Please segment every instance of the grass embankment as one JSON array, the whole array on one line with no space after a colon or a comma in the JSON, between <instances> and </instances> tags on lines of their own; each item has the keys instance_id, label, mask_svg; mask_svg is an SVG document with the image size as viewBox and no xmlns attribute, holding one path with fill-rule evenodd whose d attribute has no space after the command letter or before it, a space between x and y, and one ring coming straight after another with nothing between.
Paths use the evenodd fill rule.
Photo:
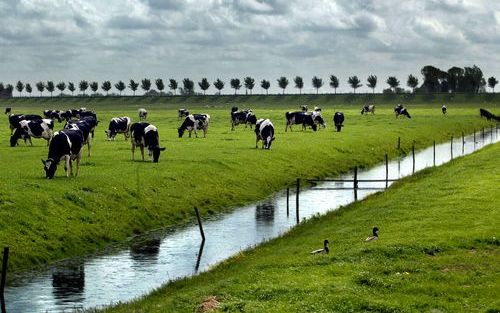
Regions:
<instances>
[{"instance_id":1,"label":"grass embankment","mask_svg":"<svg viewBox=\"0 0 500 313\"><path fill-rule=\"evenodd\" d=\"M110 313L129 312L193 312L206 297L215 296L220 303L220 311L240 312L498 312L500 308L500 259L498 187L500 183L500 171L496 161L500 152L500 144L496 144L469 156L455 160L439 168L427 169L394 185L389 190L321 217L309 220L282 237L271 241L255 249L243 252L211 270L196 277L174 282L140 300L103 311ZM321 247L324 238L330 239L331 254L327 255L309 255L309 251ZM380 240L368 243L364 242L374 224L380 228Z\"/></svg>"},{"instance_id":2,"label":"grass embankment","mask_svg":"<svg viewBox=\"0 0 500 313\"><path fill-rule=\"evenodd\" d=\"M318 177L344 172L355 166L368 166L383 160L384 153L396 156L396 138L402 136L402 149L407 151L415 139L417 149L429 145L435 140L439 142L490 124L478 117L478 105L459 104L443 117L437 102L430 105L414 103L410 110L413 120L395 119L392 110L395 103L378 104L376 115L360 116L358 104L332 102L330 97L308 96L299 97L204 97L168 98L73 98L13 99L0 102L1 106L12 106L13 112L40 113L46 108L63 109L84 106L97 112L101 122L96 131L91 157L87 157L85 148L79 177L66 179L61 165L54 180L45 180L40 159L48 157L45 141L34 139L34 147L26 147L22 141L18 147L10 148L7 118L0 120L0 153L2 164L0 178L0 245L11 246L10 269L14 271L72 256L92 253L112 242L124 242L129 236L160 227L170 226L193 220L193 206L198 206L204 215L213 213L265 197L299 177ZM130 160L130 145L120 134L115 142L107 142L104 132L111 117L128 115L137 121L137 108L144 106L150 111L148 120L159 128L161 144L167 148L157 164ZM253 108L257 117L270 117L276 126L276 139L270 151L255 149L255 137L252 131L240 125L235 132L230 131L229 108L234 105ZM298 109L298 103L321 104L329 127L316 133L296 131L285 133L284 111ZM206 112L212 116L208 138L177 138L177 107L187 107L193 112ZM346 115L345 127L341 133L334 132L331 120L335 110L342 110ZM314 103L307 99L318 99ZM140 159L138 151L135 159Z\"/></svg>"}]
</instances>

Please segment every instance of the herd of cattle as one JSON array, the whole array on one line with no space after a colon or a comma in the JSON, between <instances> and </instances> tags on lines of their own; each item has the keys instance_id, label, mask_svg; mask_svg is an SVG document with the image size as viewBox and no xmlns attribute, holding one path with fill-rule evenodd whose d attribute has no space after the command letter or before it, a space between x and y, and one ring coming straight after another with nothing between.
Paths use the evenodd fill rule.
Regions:
<instances>
[{"instance_id":1,"label":"herd of cattle","mask_svg":"<svg viewBox=\"0 0 500 313\"><path fill-rule=\"evenodd\" d=\"M27 143L31 143L31 137L45 139L49 148L47 160L42 160L47 178L53 178L59 162L63 160L66 176L73 175L72 161L76 160L76 175L78 175L83 146L88 145L88 156L91 156L91 143L95 129L99 123L96 113L83 108L64 111L54 110L43 110L43 116L31 114L11 114L11 108L6 108L5 112L8 116L11 131L10 146L15 147L21 138ZM143 161L145 147L153 162L159 162L160 152L165 150L165 147L160 147L158 129L153 125L146 122L148 112L142 108L137 111L140 122L133 123L130 117L115 117L110 120L108 128L105 132L108 140L114 140L117 134L124 134L126 141L130 136L132 147L132 160L134 160L135 147L139 147ZM231 131L237 125L242 124L251 128L255 125L256 149L260 140L264 149L270 149L272 143L275 139L275 132L273 123L268 119L257 119L256 115L249 109L240 110L236 107L231 108ZM292 125L302 125L302 131L309 127L316 131L320 128L325 128L326 124L322 115L321 108L315 107L313 111L309 112L307 106L302 106L300 111L285 112L286 123L285 132L292 129ZM210 119L210 114L191 114L187 109L178 109L178 116L180 120L184 119L177 132L180 138L187 130L190 138L193 130L197 138L197 131L201 129L205 138L207 133ZM341 131L345 118L343 112L334 112L333 121L337 132ZM399 104L394 109L396 119L400 116L412 118L406 108ZM375 105L367 104L361 109L361 114L370 113L375 114ZM54 133L54 121L65 122L63 129ZM481 115L489 118L498 118L484 109L480 109ZM444 104L441 109L443 114L447 114L447 109Z\"/></svg>"}]
</instances>

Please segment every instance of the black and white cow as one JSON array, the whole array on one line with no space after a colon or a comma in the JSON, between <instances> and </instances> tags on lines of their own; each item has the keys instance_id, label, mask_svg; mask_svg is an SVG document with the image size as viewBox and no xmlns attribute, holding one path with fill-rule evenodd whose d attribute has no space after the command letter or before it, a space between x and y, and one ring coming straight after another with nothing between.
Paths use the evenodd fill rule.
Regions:
<instances>
[{"instance_id":1,"label":"black and white cow","mask_svg":"<svg viewBox=\"0 0 500 313\"><path fill-rule=\"evenodd\" d=\"M314 108L315 113L316 112L321 112L322 110L320 107L316 106Z\"/></svg>"},{"instance_id":2,"label":"black and white cow","mask_svg":"<svg viewBox=\"0 0 500 313\"><path fill-rule=\"evenodd\" d=\"M271 143L275 140L274 133L275 133L273 124L272 123L269 119L259 119L256 124L255 130L256 138L256 146L254 147L258 148L258 144L259 140L262 140L262 149L270 149Z\"/></svg>"},{"instance_id":3,"label":"black and white cow","mask_svg":"<svg viewBox=\"0 0 500 313\"><path fill-rule=\"evenodd\" d=\"M28 114L9 114L8 117L9 121L9 125L11 132L11 136L13 133L13 131L19 127L19 122L23 120L42 120L42 118L40 115Z\"/></svg>"},{"instance_id":4,"label":"black and white cow","mask_svg":"<svg viewBox=\"0 0 500 313\"><path fill-rule=\"evenodd\" d=\"M187 129L189 133L189 137L191 137L191 134L194 129L195 135L197 138L197 131L198 129L202 129L205 137L208 129L210 116L207 114L193 114L187 116L182 124L178 129L179 138L181 138Z\"/></svg>"},{"instance_id":5,"label":"black and white cow","mask_svg":"<svg viewBox=\"0 0 500 313\"><path fill-rule=\"evenodd\" d=\"M410 114L409 113L406 108L399 104L394 109L396 116L397 119L399 116L400 115L407 116L405 117L411 118Z\"/></svg>"},{"instance_id":6,"label":"black and white cow","mask_svg":"<svg viewBox=\"0 0 500 313\"><path fill-rule=\"evenodd\" d=\"M143 121L141 120L146 120L147 118L147 113L146 109L142 108L141 108L138 110L139 120Z\"/></svg>"},{"instance_id":7,"label":"black and white cow","mask_svg":"<svg viewBox=\"0 0 500 313\"><path fill-rule=\"evenodd\" d=\"M316 110L309 113L312 117L315 124L321 126L323 127L321 128L326 128L326 123L325 123L321 113L321 111L316 111Z\"/></svg>"},{"instance_id":8,"label":"black and white cow","mask_svg":"<svg viewBox=\"0 0 500 313\"><path fill-rule=\"evenodd\" d=\"M447 113L447 109L446 105L443 105L441 108L442 113L443 115Z\"/></svg>"},{"instance_id":9,"label":"black and white cow","mask_svg":"<svg viewBox=\"0 0 500 313\"><path fill-rule=\"evenodd\" d=\"M308 110L308 106L306 105L301 105L300 107L302 111L303 112L307 112Z\"/></svg>"},{"instance_id":10,"label":"black and white cow","mask_svg":"<svg viewBox=\"0 0 500 313\"><path fill-rule=\"evenodd\" d=\"M337 132L340 132L342 127L344 126L343 124L344 120L344 116L343 112L335 112L333 119L333 121L335 125Z\"/></svg>"},{"instance_id":11,"label":"black and white cow","mask_svg":"<svg viewBox=\"0 0 500 313\"><path fill-rule=\"evenodd\" d=\"M8 114L11 113L11 109L12 111L11 107L6 107L5 110L4 114Z\"/></svg>"},{"instance_id":12,"label":"black and white cow","mask_svg":"<svg viewBox=\"0 0 500 313\"><path fill-rule=\"evenodd\" d=\"M61 114L64 113L59 110L44 110L43 113L44 117L49 119L58 120L58 122L61 122L63 118Z\"/></svg>"},{"instance_id":13,"label":"black and white cow","mask_svg":"<svg viewBox=\"0 0 500 313\"><path fill-rule=\"evenodd\" d=\"M47 140L47 147L49 143L53 136L54 121L50 119L39 119L37 120L21 120L18 127L16 129L10 139L10 146L13 147L17 145L18 139L23 138L26 144L29 140L30 145L32 145L31 137L37 138L41 138Z\"/></svg>"},{"instance_id":14,"label":"black and white cow","mask_svg":"<svg viewBox=\"0 0 500 313\"><path fill-rule=\"evenodd\" d=\"M189 115L189 111L187 109L181 108L182 109L178 109L178 118L179 120L183 118L188 116Z\"/></svg>"},{"instance_id":15,"label":"black and white cow","mask_svg":"<svg viewBox=\"0 0 500 313\"><path fill-rule=\"evenodd\" d=\"M252 125L256 125L257 119L254 113L250 109L246 109L242 111L238 111L238 107L233 107L231 113L231 122L232 126L231 130L234 130L234 126L236 126L240 124L245 124L245 129L249 124L251 129Z\"/></svg>"},{"instance_id":16,"label":"black and white cow","mask_svg":"<svg viewBox=\"0 0 500 313\"><path fill-rule=\"evenodd\" d=\"M69 174L73 175L72 165L72 161L76 159L76 172L75 176L77 176L79 172L79 166L81 158L84 141L83 135L80 130L66 129L55 133L51 141L50 142L48 156L47 160L42 160L47 179L52 179L56 172L58 163L62 160L64 160L64 166L67 178ZM69 173L67 172L69 167Z\"/></svg>"},{"instance_id":17,"label":"black and white cow","mask_svg":"<svg viewBox=\"0 0 500 313\"><path fill-rule=\"evenodd\" d=\"M130 127L132 148L132 160L134 160L134 154L136 146L140 148L143 162L144 160L144 147L146 147L148 151L148 155L152 157L153 162L157 163L159 159L161 151L163 151L167 148L159 146L159 137L157 128L155 126L145 122L139 122L131 125Z\"/></svg>"},{"instance_id":18,"label":"black and white cow","mask_svg":"<svg viewBox=\"0 0 500 313\"><path fill-rule=\"evenodd\" d=\"M374 114L375 110L375 105L371 104L373 105L364 105L361 111L361 114L367 113L371 113Z\"/></svg>"},{"instance_id":19,"label":"black and white cow","mask_svg":"<svg viewBox=\"0 0 500 313\"><path fill-rule=\"evenodd\" d=\"M75 121L71 121L67 122L64 128L67 129L80 130L82 133L84 140L84 144L87 144L88 148L88 155L90 158L91 154L91 143L90 134L94 132L96 126L97 126L98 122L95 117L91 116L87 116Z\"/></svg>"},{"instance_id":20,"label":"black and white cow","mask_svg":"<svg viewBox=\"0 0 500 313\"><path fill-rule=\"evenodd\" d=\"M60 113L61 119L63 119L67 121L69 121L72 119L79 119L85 116L93 116L97 119L95 112L87 111L87 109L83 107L79 109L70 109Z\"/></svg>"},{"instance_id":21,"label":"black and white cow","mask_svg":"<svg viewBox=\"0 0 500 313\"><path fill-rule=\"evenodd\" d=\"M295 112L286 112L285 116L286 118L286 122L285 133L289 127L292 132L292 130L291 125L296 124L302 124L302 130L305 130L307 126L310 126L315 132L317 129L317 125L313 119L312 115L305 112L297 111Z\"/></svg>"},{"instance_id":22,"label":"black and white cow","mask_svg":"<svg viewBox=\"0 0 500 313\"><path fill-rule=\"evenodd\" d=\"M125 116L126 117L118 117L112 118L109 124L108 128L109 129L105 131L108 140L114 140L117 134L119 133L123 133L125 137L125 140L127 140L129 136L130 127L131 123L131 119L130 118Z\"/></svg>"}]
</instances>

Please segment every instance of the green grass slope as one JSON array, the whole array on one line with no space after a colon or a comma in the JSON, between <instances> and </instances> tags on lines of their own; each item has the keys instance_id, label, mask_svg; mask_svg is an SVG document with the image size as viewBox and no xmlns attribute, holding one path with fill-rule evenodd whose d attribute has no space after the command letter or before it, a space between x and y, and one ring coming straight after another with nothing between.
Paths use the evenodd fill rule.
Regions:
<instances>
[{"instance_id":1,"label":"green grass slope","mask_svg":"<svg viewBox=\"0 0 500 313\"><path fill-rule=\"evenodd\" d=\"M167 227L193 220L193 206L198 206L204 216L265 197L283 188L298 177L321 177L346 171L355 166L369 166L382 161L386 152L392 157L399 153L396 149L397 136L402 136L402 153L409 150L414 139L417 149L432 144L432 139L438 142L491 125L478 117L478 106L462 104L451 110L447 116L442 116L439 103L419 104L411 108L412 120L394 119L393 103L379 104L375 115L361 116L358 105L321 102L329 128L314 133L310 131L285 132L284 111L298 109L298 103L287 97L277 100L268 97L263 105L250 101L262 96L239 97L238 106L251 106L258 117L270 117L276 128L276 140L269 151L255 150L255 136L252 130L239 126L236 131L230 131L229 102L218 105L206 105L207 99L228 100L232 97L173 97L178 103L173 107L161 102L175 100L142 98L54 98L1 100L0 105L11 105L14 112L41 114L43 109L51 108L64 109L84 106L97 112L100 122L93 143L93 156L87 157L85 147L79 177L66 178L61 165L54 180L46 180L40 160L47 157L47 148L43 140L33 139L34 147L25 146L22 141L16 148L9 147L9 132L7 118L0 120L0 178L0 245L11 246L10 269L14 271L72 256L82 255L95 252L111 243L124 242L127 237L161 227ZM126 142L120 134L114 142L107 142L104 132L111 117L128 115L137 121L137 107L145 106L149 112L148 121L158 126L161 144L167 148L158 163L131 161L130 142ZM180 124L176 110L181 104L195 112L209 113L212 117L207 138L177 138L177 128ZM344 111L346 116L345 127L341 133L334 132L331 119L335 110ZM136 160L140 160L140 155L136 150ZM56 123L56 130L63 126Z\"/></svg>"},{"instance_id":2,"label":"green grass slope","mask_svg":"<svg viewBox=\"0 0 500 313\"><path fill-rule=\"evenodd\" d=\"M105 310L105 312L193 312L204 299L214 295L220 303L219 311L230 312L498 312L500 308L500 257L498 187L500 183L500 171L496 161L500 152L500 144L495 144L464 158L460 158L438 168L428 169L396 183L388 190L324 216L307 221L281 238L273 240L255 249L244 252L215 267L210 271L193 278L176 281L140 300ZM331 251L330 255L310 255L309 251L321 246L324 238L330 239ZM364 242L374 224L380 228L380 240L368 243Z\"/></svg>"}]
</instances>

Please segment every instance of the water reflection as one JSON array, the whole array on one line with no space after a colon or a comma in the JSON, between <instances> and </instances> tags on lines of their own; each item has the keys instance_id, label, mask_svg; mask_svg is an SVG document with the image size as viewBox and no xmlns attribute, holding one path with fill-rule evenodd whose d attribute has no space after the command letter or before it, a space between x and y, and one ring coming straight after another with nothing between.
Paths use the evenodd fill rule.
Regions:
<instances>
[{"instance_id":1,"label":"water reflection","mask_svg":"<svg viewBox=\"0 0 500 313\"><path fill-rule=\"evenodd\" d=\"M256 205L255 218L258 224L271 225L274 223L275 213L275 204L273 203L268 202L260 204Z\"/></svg>"},{"instance_id":2,"label":"water reflection","mask_svg":"<svg viewBox=\"0 0 500 313\"><path fill-rule=\"evenodd\" d=\"M84 263L82 261L55 268L52 274L52 291L57 303L61 304L71 302L79 302L84 300L85 276Z\"/></svg>"},{"instance_id":3,"label":"water reflection","mask_svg":"<svg viewBox=\"0 0 500 313\"><path fill-rule=\"evenodd\" d=\"M195 272L198 272L200 264L201 258L202 256L205 243L205 240L202 240L201 242L197 256L197 258L195 268Z\"/></svg>"},{"instance_id":4,"label":"water reflection","mask_svg":"<svg viewBox=\"0 0 500 313\"><path fill-rule=\"evenodd\" d=\"M138 241L133 243L130 248L129 253L132 259L133 260L139 262L146 262L150 263L153 261L157 261L160 250L161 239L157 238L149 238L149 239Z\"/></svg>"}]
</instances>

